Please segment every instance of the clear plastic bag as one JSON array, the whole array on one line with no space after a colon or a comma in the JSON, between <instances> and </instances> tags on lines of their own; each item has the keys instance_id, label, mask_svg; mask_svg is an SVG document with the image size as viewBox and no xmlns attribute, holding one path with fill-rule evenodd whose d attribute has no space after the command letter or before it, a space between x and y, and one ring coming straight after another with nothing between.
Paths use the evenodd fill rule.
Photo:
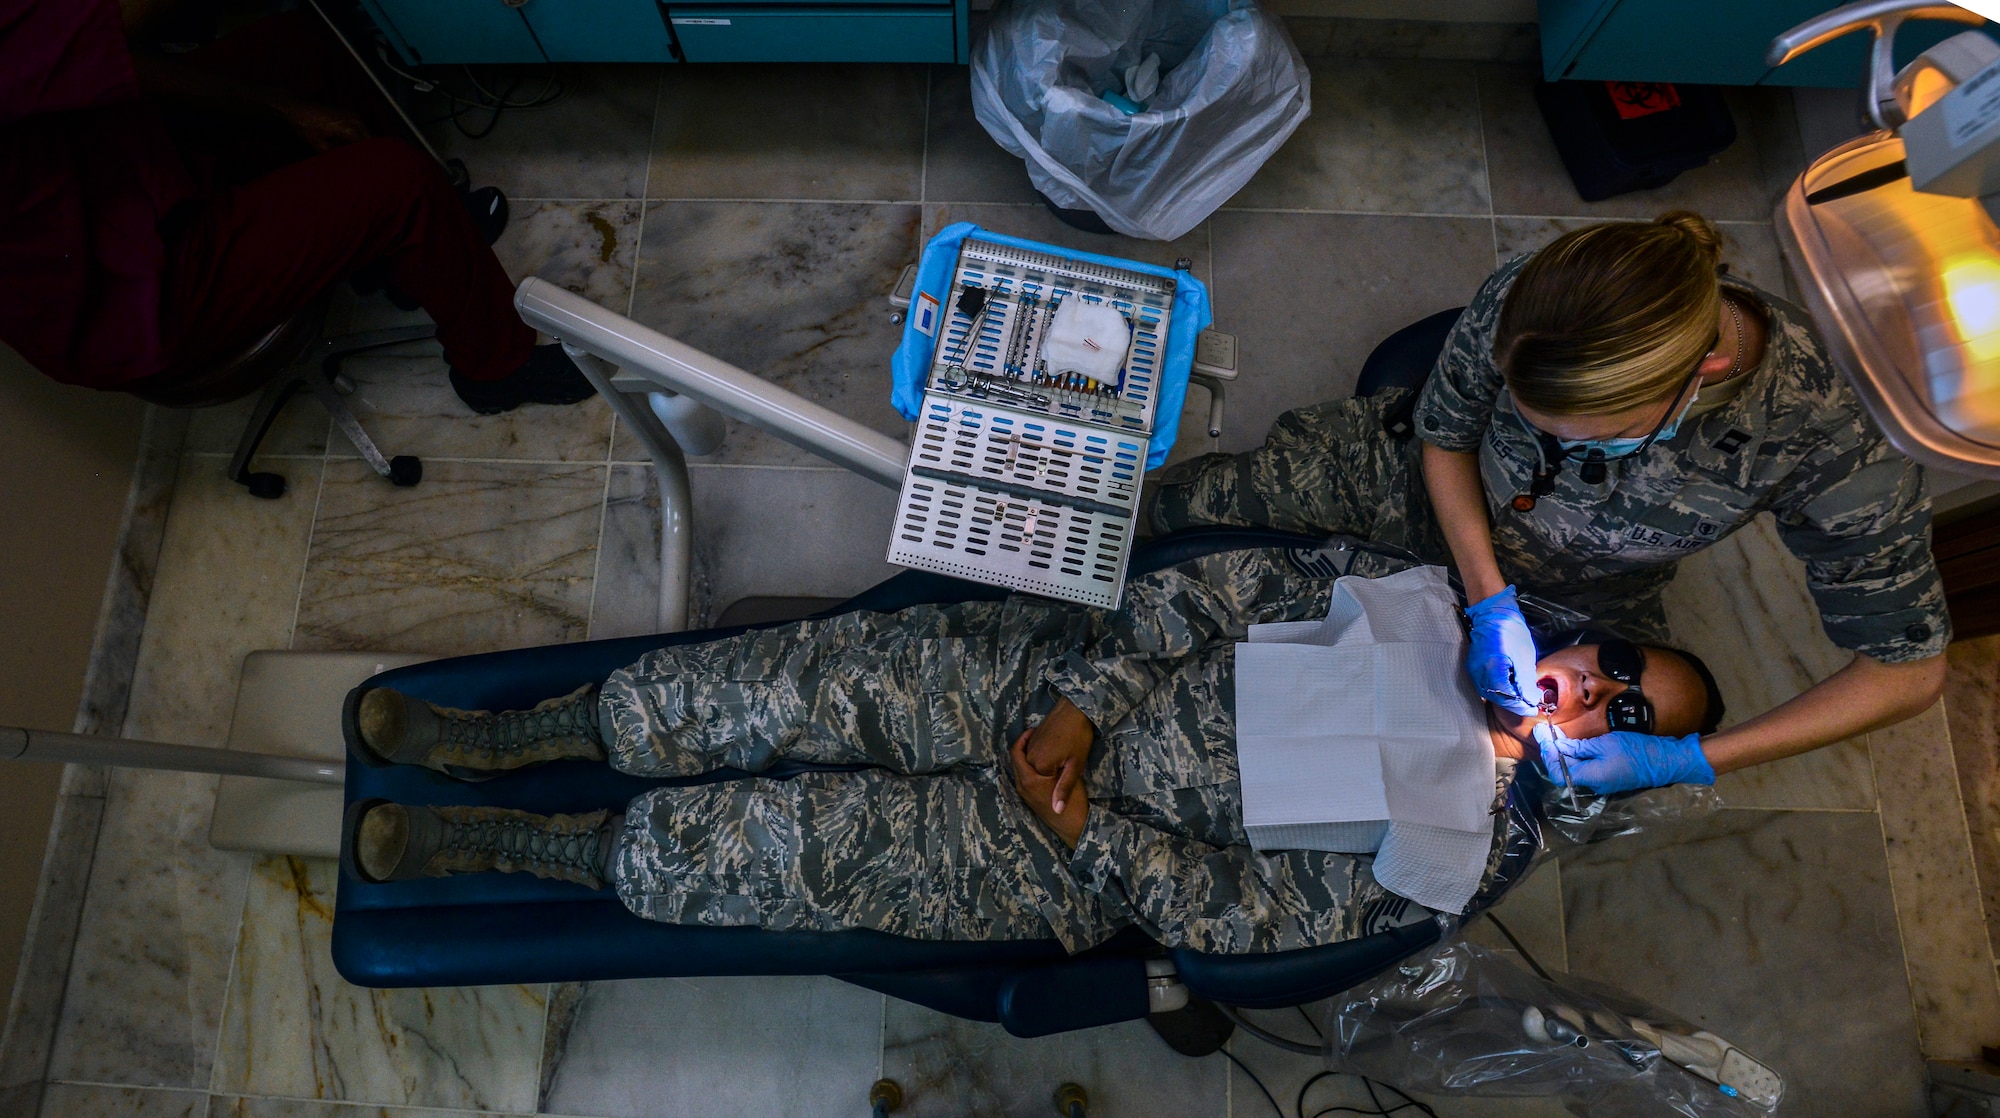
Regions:
<instances>
[{"instance_id":1,"label":"clear plastic bag","mask_svg":"<svg viewBox=\"0 0 2000 1118\"><path fill-rule=\"evenodd\" d=\"M976 117L1002 147L1025 160L1032 184L1059 207L1093 210L1119 233L1170 241L1191 230L1239 189L1310 113L1310 78L1280 22L1244 0L1016 0L1000 9L972 57L972 92ZM1101 96L1122 83L1121 74L1155 52L1160 56L1160 83L1144 110L1130 116Z\"/></svg>"},{"instance_id":2,"label":"clear plastic bag","mask_svg":"<svg viewBox=\"0 0 2000 1118\"><path fill-rule=\"evenodd\" d=\"M1719 810L1723 802L1712 785L1679 784L1614 795L1599 795L1567 789L1535 769L1521 775L1526 790L1540 800L1539 840L1541 856L1560 856L1577 848L1614 838L1696 819Z\"/></svg>"},{"instance_id":3,"label":"clear plastic bag","mask_svg":"<svg viewBox=\"0 0 2000 1118\"><path fill-rule=\"evenodd\" d=\"M1585 980L1565 977L1560 984L1528 972L1497 952L1457 939L1437 946L1329 1002L1326 1012L1327 1059L1330 1069L1358 1074L1408 1090L1445 1095L1494 1096L1561 1096L1572 1113L1597 1118L1679 1115L1685 1118L1763 1118L1783 1112L1782 1087L1774 1074L1749 1056L1657 1007ZM1722 1085L1682 1065L1719 1070Z\"/></svg>"}]
</instances>

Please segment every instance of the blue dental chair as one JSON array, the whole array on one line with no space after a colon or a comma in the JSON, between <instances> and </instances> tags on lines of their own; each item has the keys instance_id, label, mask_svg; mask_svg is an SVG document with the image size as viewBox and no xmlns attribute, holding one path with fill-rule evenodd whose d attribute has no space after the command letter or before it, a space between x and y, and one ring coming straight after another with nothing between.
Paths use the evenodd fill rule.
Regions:
<instances>
[{"instance_id":1,"label":"blue dental chair","mask_svg":"<svg viewBox=\"0 0 2000 1118\"><path fill-rule=\"evenodd\" d=\"M1217 955L1161 947L1134 928L1087 952L1070 957L1055 941L926 942L865 930L826 933L684 926L642 920L609 893L518 874L480 874L373 885L363 882L343 863L332 938L333 961L344 979L365 987L485 985L680 976L823 974L960 1017L1000 1023L1016 1036L1037 1036L1143 1018L1149 1013L1147 960L1166 958L1193 995L1240 1008L1277 1008L1322 999L1367 979L1441 937L1440 921L1390 915L1376 933L1340 944L1263 955ZM517 650L429 662L382 673L349 695L345 732L354 735L352 711L366 689L386 685L438 704L470 709L520 709L604 678L655 648L715 639L762 626L739 627ZM559 762L470 785L412 766L374 767L349 758L345 780L348 805L378 797L407 803L489 805L548 813L620 810L635 796L659 784L704 782L743 776L732 770L676 780L639 779L599 763ZM1322 539L1266 529L1207 528L1184 531L1140 546L1130 566L1135 576L1214 552L1263 547L1321 547ZM905 572L830 610L829 614L1004 597L1004 590L924 572ZM1540 843L1538 775L1525 764L1509 798L1508 840L1501 871L1471 909L1482 911L1526 872ZM761 775L783 778L807 769L793 764Z\"/></svg>"}]
</instances>

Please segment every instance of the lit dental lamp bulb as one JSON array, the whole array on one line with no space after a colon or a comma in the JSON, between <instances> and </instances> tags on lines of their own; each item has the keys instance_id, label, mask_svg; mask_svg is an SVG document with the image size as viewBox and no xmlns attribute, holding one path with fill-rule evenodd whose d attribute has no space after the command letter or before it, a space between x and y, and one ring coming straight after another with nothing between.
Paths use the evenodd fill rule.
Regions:
<instances>
[{"instance_id":1,"label":"lit dental lamp bulb","mask_svg":"<svg viewBox=\"0 0 2000 1118\"><path fill-rule=\"evenodd\" d=\"M1941 274L1946 297L1957 332L1974 357L1982 361L2000 358L2000 260L1985 256L1961 257L1946 265Z\"/></svg>"}]
</instances>

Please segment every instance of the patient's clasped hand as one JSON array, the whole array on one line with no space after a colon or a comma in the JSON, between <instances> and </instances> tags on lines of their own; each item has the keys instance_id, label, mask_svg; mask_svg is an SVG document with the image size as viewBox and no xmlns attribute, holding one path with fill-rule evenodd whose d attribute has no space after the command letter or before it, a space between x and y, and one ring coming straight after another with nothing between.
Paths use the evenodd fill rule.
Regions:
<instances>
[{"instance_id":1,"label":"patient's clasped hand","mask_svg":"<svg viewBox=\"0 0 2000 1118\"><path fill-rule=\"evenodd\" d=\"M692 776L726 768L750 773L741 779L653 789L631 801L623 815L540 816L508 809L356 803L347 832L350 868L368 882L483 871L520 871L613 889L636 915L674 923L812 930L867 928L928 940L1056 939L1079 951L1134 923L1161 943L1212 952L1273 952L1347 940L1430 915L1375 879L1372 856L1317 850L1253 850L1244 833L1233 708L1237 646L1252 625L1325 619L1336 580L1315 554L1273 549L1219 553L1134 579L1116 612L1027 598L851 613L652 651L602 683L522 712L457 712L379 687L360 695L350 744L365 764L419 764L468 780L551 760L596 760L641 777ZM1595 645L1557 651L1541 665L1561 696L1555 721L1573 736L1602 732L1609 702L1642 691L1662 728L1700 724L1707 712L1699 674L1677 655L1646 649L1636 687L1606 675ZM1534 733L1530 720L1496 711L1489 719L1495 752L1518 757ZM775 779L758 775L781 760L865 766Z\"/></svg>"}]
</instances>

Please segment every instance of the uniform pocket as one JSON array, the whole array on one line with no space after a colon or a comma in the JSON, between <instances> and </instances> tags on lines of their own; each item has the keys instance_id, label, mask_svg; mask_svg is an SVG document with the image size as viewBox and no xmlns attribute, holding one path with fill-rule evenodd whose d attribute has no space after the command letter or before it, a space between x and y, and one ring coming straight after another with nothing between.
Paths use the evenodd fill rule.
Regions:
<instances>
[{"instance_id":1,"label":"uniform pocket","mask_svg":"<svg viewBox=\"0 0 2000 1118\"><path fill-rule=\"evenodd\" d=\"M1117 785L1116 796L1139 796L1188 788L1206 787L1237 779L1233 712L1233 680L1218 680L1190 665L1153 690L1106 739L1108 769Z\"/></svg>"},{"instance_id":2,"label":"uniform pocket","mask_svg":"<svg viewBox=\"0 0 2000 1118\"><path fill-rule=\"evenodd\" d=\"M941 637L921 639L918 646L917 697L919 707L913 718L918 735L915 771L938 771L960 763L997 761L1005 744L997 742L992 716L994 704L993 640L974 637Z\"/></svg>"}]
</instances>

